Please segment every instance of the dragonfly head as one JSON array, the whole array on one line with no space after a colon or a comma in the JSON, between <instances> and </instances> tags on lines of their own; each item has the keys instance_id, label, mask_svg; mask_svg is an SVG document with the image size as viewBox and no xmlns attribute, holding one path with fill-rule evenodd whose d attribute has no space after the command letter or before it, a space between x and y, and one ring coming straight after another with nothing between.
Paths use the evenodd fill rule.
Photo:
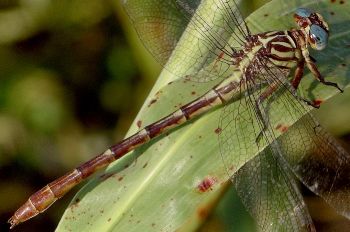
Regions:
<instances>
[{"instance_id":1,"label":"dragonfly head","mask_svg":"<svg viewBox=\"0 0 350 232\"><path fill-rule=\"evenodd\" d=\"M317 50L321 50L325 48L328 42L329 29L328 25L320 14L312 11L306 8L298 8L295 13L294 15L294 19L297 24L300 28L300 29L304 31L308 38L308 43L313 49Z\"/></svg>"}]
</instances>

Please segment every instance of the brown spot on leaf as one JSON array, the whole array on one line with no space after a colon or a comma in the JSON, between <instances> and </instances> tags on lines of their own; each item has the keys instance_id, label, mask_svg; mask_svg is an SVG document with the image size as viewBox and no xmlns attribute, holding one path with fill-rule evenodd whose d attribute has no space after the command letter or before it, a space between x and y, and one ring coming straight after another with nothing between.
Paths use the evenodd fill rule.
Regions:
<instances>
[{"instance_id":1,"label":"brown spot on leaf","mask_svg":"<svg viewBox=\"0 0 350 232\"><path fill-rule=\"evenodd\" d=\"M346 2L343 0L342 0L338 3L343 4Z\"/></svg>"},{"instance_id":2,"label":"brown spot on leaf","mask_svg":"<svg viewBox=\"0 0 350 232\"><path fill-rule=\"evenodd\" d=\"M75 208L79 207L79 205L80 199L77 198L74 202L74 203L69 206L70 210L73 212Z\"/></svg>"},{"instance_id":3,"label":"brown spot on leaf","mask_svg":"<svg viewBox=\"0 0 350 232\"><path fill-rule=\"evenodd\" d=\"M99 178L102 182L103 181L107 179L112 176L114 175L111 173L104 173L106 174L102 174Z\"/></svg>"},{"instance_id":4,"label":"brown spot on leaf","mask_svg":"<svg viewBox=\"0 0 350 232\"><path fill-rule=\"evenodd\" d=\"M274 128L277 130L283 133L287 131L289 127L289 126L281 124L279 124Z\"/></svg>"},{"instance_id":5,"label":"brown spot on leaf","mask_svg":"<svg viewBox=\"0 0 350 232\"><path fill-rule=\"evenodd\" d=\"M317 106L320 106L323 102L323 100L321 99L316 99L312 102Z\"/></svg>"},{"instance_id":6,"label":"brown spot on leaf","mask_svg":"<svg viewBox=\"0 0 350 232\"><path fill-rule=\"evenodd\" d=\"M212 186L217 182L216 178L212 177L205 177L197 186L198 191L202 193L207 191L212 190Z\"/></svg>"},{"instance_id":7,"label":"brown spot on leaf","mask_svg":"<svg viewBox=\"0 0 350 232\"><path fill-rule=\"evenodd\" d=\"M142 124L142 121L140 120L138 120L136 124L138 128L141 128Z\"/></svg>"},{"instance_id":8,"label":"brown spot on leaf","mask_svg":"<svg viewBox=\"0 0 350 232\"><path fill-rule=\"evenodd\" d=\"M107 218L109 219L106 221L110 222L111 220L111 218Z\"/></svg>"},{"instance_id":9,"label":"brown spot on leaf","mask_svg":"<svg viewBox=\"0 0 350 232\"><path fill-rule=\"evenodd\" d=\"M155 96L158 98L160 94L164 93L162 92L164 91L160 90L156 92Z\"/></svg>"},{"instance_id":10,"label":"brown spot on leaf","mask_svg":"<svg viewBox=\"0 0 350 232\"><path fill-rule=\"evenodd\" d=\"M122 181L123 180L123 176L120 176L118 179L118 181Z\"/></svg>"},{"instance_id":11,"label":"brown spot on leaf","mask_svg":"<svg viewBox=\"0 0 350 232\"><path fill-rule=\"evenodd\" d=\"M264 13L264 17L268 17L270 15L266 13L265 15Z\"/></svg>"},{"instance_id":12,"label":"brown spot on leaf","mask_svg":"<svg viewBox=\"0 0 350 232\"><path fill-rule=\"evenodd\" d=\"M191 95L195 95L196 93L197 92L193 91L192 90Z\"/></svg>"},{"instance_id":13,"label":"brown spot on leaf","mask_svg":"<svg viewBox=\"0 0 350 232\"><path fill-rule=\"evenodd\" d=\"M331 0L331 3L335 3L337 1L335 0Z\"/></svg>"},{"instance_id":14,"label":"brown spot on leaf","mask_svg":"<svg viewBox=\"0 0 350 232\"><path fill-rule=\"evenodd\" d=\"M219 127L215 129L215 133L217 134L221 133L222 129Z\"/></svg>"},{"instance_id":15,"label":"brown spot on leaf","mask_svg":"<svg viewBox=\"0 0 350 232\"><path fill-rule=\"evenodd\" d=\"M147 167L148 163L147 161L143 166L142 168L143 168Z\"/></svg>"},{"instance_id":16,"label":"brown spot on leaf","mask_svg":"<svg viewBox=\"0 0 350 232\"><path fill-rule=\"evenodd\" d=\"M174 108L177 109L181 108L182 107L182 103L179 103L175 105Z\"/></svg>"},{"instance_id":17,"label":"brown spot on leaf","mask_svg":"<svg viewBox=\"0 0 350 232\"><path fill-rule=\"evenodd\" d=\"M167 84L169 85L173 84L173 81L171 81Z\"/></svg>"},{"instance_id":18,"label":"brown spot on leaf","mask_svg":"<svg viewBox=\"0 0 350 232\"><path fill-rule=\"evenodd\" d=\"M148 105L149 108L152 104L153 104L157 102L157 99L152 99Z\"/></svg>"},{"instance_id":19,"label":"brown spot on leaf","mask_svg":"<svg viewBox=\"0 0 350 232\"><path fill-rule=\"evenodd\" d=\"M225 53L223 52L222 51L218 57L220 59L222 59L224 57Z\"/></svg>"},{"instance_id":20,"label":"brown spot on leaf","mask_svg":"<svg viewBox=\"0 0 350 232\"><path fill-rule=\"evenodd\" d=\"M197 213L199 218L202 220L206 219L209 213L208 209L205 207L201 207L197 209Z\"/></svg>"},{"instance_id":21,"label":"brown spot on leaf","mask_svg":"<svg viewBox=\"0 0 350 232\"><path fill-rule=\"evenodd\" d=\"M186 75L183 79L183 83L187 83L187 82L191 81L191 76L190 75Z\"/></svg>"},{"instance_id":22,"label":"brown spot on leaf","mask_svg":"<svg viewBox=\"0 0 350 232\"><path fill-rule=\"evenodd\" d=\"M235 170L234 164L233 166L232 164L229 168L230 172L231 171Z\"/></svg>"},{"instance_id":23,"label":"brown spot on leaf","mask_svg":"<svg viewBox=\"0 0 350 232\"><path fill-rule=\"evenodd\" d=\"M330 13L331 15L335 15L335 14L332 10Z\"/></svg>"}]
</instances>

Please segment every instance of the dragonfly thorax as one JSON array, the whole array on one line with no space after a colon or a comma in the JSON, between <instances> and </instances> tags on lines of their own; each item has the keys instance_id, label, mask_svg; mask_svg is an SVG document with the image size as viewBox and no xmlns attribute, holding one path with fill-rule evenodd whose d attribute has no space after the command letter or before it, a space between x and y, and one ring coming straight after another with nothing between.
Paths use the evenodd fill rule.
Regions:
<instances>
[{"instance_id":1,"label":"dragonfly thorax","mask_svg":"<svg viewBox=\"0 0 350 232\"><path fill-rule=\"evenodd\" d=\"M276 66L282 68L288 69L292 68L297 64L298 60L302 57L300 49L298 45L291 34L287 31L272 31L253 35L252 34L243 49L242 52L236 53L241 55L241 57L235 57L239 62L238 66L242 73L251 73L252 77L256 72L261 72L261 66L266 65L272 67Z\"/></svg>"}]
</instances>

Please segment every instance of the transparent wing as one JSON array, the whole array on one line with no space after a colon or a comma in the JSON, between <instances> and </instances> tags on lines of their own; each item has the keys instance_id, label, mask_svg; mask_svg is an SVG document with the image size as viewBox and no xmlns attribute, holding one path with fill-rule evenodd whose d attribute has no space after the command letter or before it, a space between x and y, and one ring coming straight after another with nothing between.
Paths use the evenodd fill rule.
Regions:
<instances>
[{"instance_id":1,"label":"transparent wing","mask_svg":"<svg viewBox=\"0 0 350 232\"><path fill-rule=\"evenodd\" d=\"M252 159L239 169L232 179L239 196L246 208L257 221L261 231L315 231L314 225L295 181L293 175L280 158L275 156L272 151L268 148Z\"/></svg>"},{"instance_id":2,"label":"transparent wing","mask_svg":"<svg viewBox=\"0 0 350 232\"><path fill-rule=\"evenodd\" d=\"M254 78L243 80L241 85L245 84L246 92L241 100L225 106L222 111L219 124L221 129L219 136L220 149L227 171L230 176L234 174L236 169L234 165L240 162L248 162L248 160L240 160L249 153L257 155L268 145L272 155L276 157L292 170L303 183L314 192L322 197L341 214L349 217L350 189L349 155L321 128L308 112L310 108L297 96L288 79L286 71L277 67L272 67L268 60L262 60L257 69ZM248 176L252 185L265 186L264 179L265 171L256 161L249 166L249 172L257 174ZM288 128L305 115L299 126L291 129ZM301 213L305 218L299 222L308 222L309 214ZM284 203L293 205L297 198L292 198ZM264 207L257 212L267 215L275 213L272 211L261 212ZM282 190L279 194L281 199L289 193ZM290 178L289 186L293 186L293 178L284 174L286 178ZM283 135L282 139L278 139L279 135ZM265 204L275 204L270 201ZM258 139L262 134L262 139ZM263 95L264 101L261 101Z\"/></svg>"},{"instance_id":3,"label":"transparent wing","mask_svg":"<svg viewBox=\"0 0 350 232\"><path fill-rule=\"evenodd\" d=\"M336 140L319 125L318 126L312 116L308 114L298 123L291 128L286 134L281 137L280 142L282 150L285 154L285 158L293 171L296 175L311 191L320 196L340 214L350 219L350 155L340 145ZM283 138L288 136L288 139Z\"/></svg>"},{"instance_id":4,"label":"transparent wing","mask_svg":"<svg viewBox=\"0 0 350 232\"><path fill-rule=\"evenodd\" d=\"M220 132L218 137L219 141L220 152L229 175L232 176L237 169L236 164L248 162L242 157L250 157L259 154L268 143L264 140L257 142L256 140L263 127L260 120L257 119L257 112L255 106L255 101L252 99L257 99L259 95L265 87L262 87L257 89L255 93L251 93L248 97L247 91L243 98L238 101L224 106L220 115L219 124L219 128Z\"/></svg>"},{"instance_id":5,"label":"transparent wing","mask_svg":"<svg viewBox=\"0 0 350 232\"><path fill-rule=\"evenodd\" d=\"M195 81L202 82L211 80L225 76L228 69L231 63L231 58L235 51L235 46L241 46L249 32L238 9L236 2L232 0L216 0L212 1L168 0L164 1L154 0L125 0L124 5L141 39L149 50L160 63L164 65L166 69L178 76L182 77ZM228 46L229 37L232 41ZM201 75L197 75L199 71Z\"/></svg>"},{"instance_id":6,"label":"transparent wing","mask_svg":"<svg viewBox=\"0 0 350 232\"><path fill-rule=\"evenodd\" d=\"M349 218L350 186L350 156L333 137L317 124L310 114L306 114L303 118L286 131L278 140L284 158L274 156L269 147L246 164L233 175L233 182L242 201L251 214L258 220L258 224L263 231L284 231L288 228L294 231L301 231L295 228L304 228L312 231L313 225L308 212L297 188L296 188L293 173L311 190L322 198L339 213Z\"/></svg>"},{"instance_id":7,"label":"transparent wing","mask_svg":"<svg viewBox=\"0 0 350 232\"><path fill-rule=\"evenodd\" d=\"M290 115L297 115L292 118L297 119L304 114L303 119L289 130L288 125L294 125L294 123L287 124L282 121L277 124L273 122L273 129L288 131L288 134L282 134L288 139L278 139L278 146L279 152L299 179L312 191L323 198L327 202L340 214L350 219L350 154L346 152L332 136L326 132L312 116L309 112L304 102L297 100L288 81L281 86L287 94L283 94L278 97L282 103L285 112ZM272 72L265 72L272 76L274 80L277 80L276 76L283 76L283 70L277 68Z\"/></svg>"},{"instance_id":8,"label":"transparent wing","mask_svg":"<svg viewBox=\"0 0 350 232\"><path fill-rule=\"evenodd\" d=\"M225 105L220 116L219 128L222 130L219 135L220 153L230 176L236 171L235 164L249 161L247 160L241 160L241 157L252 157L249 154L257 155L267 146L275 141L277 136L283 132L278 126L281 125L291 125L306 113L306 109L291 94L289 88L288 72L277 67L267 69L265 64L259 64L259 70L256 70L254 78L245 78L240 82L244 92L243 97L238 101ZM270 92L272 92L262 101L260 97L265 95ZM272 91L271 91L272 85L277 87ZM279 153L278 146L274 151ZM288 98L289 102L283 99Z\"/></svg>"}]
</instances>

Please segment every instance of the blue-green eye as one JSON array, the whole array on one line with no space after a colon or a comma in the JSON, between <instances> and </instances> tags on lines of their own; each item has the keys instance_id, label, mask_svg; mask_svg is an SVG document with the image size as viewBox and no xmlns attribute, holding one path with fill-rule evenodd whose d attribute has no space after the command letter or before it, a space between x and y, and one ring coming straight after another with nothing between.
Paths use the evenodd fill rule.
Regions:
<instances>
[{"instance_id":1,"label":"blue-green eye","mask_svg":"<svg viewBox=\"0 0 350 232\"><path fill-rule=\"evenodd\" d=\"M313 12L310 10L306 8L298 8L295 13L297 15L301 17L306 18L310 16Z\"/></svg>"},{"instance_id":2,"label":"blue-green eye","mask_svg":"<svg viewBox=\"0 0 350 232\"><path fill-rule=\"evenodd\" d=\"M328 32L326 31L321 27L317 25L312 25L311 24L309 33L310 41L309 41L312 48L317 50L321 50L325 48L328 42Z\"/></svg>"}]
</instances>

